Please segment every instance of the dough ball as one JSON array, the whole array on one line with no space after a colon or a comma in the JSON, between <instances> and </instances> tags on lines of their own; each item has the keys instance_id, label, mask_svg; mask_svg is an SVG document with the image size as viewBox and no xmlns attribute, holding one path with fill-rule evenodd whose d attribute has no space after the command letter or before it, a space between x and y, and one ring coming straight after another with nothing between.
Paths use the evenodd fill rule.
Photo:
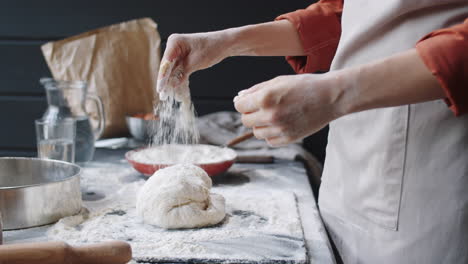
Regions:
<instances>
[{"instance_id":1,"label":"dough ball","mask_svg":"<svg viewBox=\"0 0 468 264\"><path fill-rule=\"evenodd\" d=\"M225 200L221 195L211 194L212 181L205 171L197 166L188 164L180 164L158 170L153 176L148 179L138 194L136 207L138 215L142 218L145 223L155 225L169 229L203 227L217 224L225 218Z\"/></svg>"}]
</instances>

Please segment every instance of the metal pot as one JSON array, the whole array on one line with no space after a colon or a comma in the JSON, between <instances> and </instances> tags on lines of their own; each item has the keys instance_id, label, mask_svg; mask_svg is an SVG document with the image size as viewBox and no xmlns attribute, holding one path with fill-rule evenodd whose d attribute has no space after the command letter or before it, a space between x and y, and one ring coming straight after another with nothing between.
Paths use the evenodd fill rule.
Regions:
<instances>
[{"instance_id":1,"label":"metal pot","mask_svg":"<svg viewBox=\"0 0 468 264\"><path fill-rule=\"evenodd\" d=\"M130 116L126 116L126 122L131 135L135 138L142 141L148 140L150 138L152 129L155 127L158 121L154 120L145 120L144 118L140 117Z\"/></svg>"},{"instance_id":2,"label":"metal pot","mask_svg":"<svg viewBox=\"0 0 468 264\"><path fill-rule=\"evenodd\" d=\"M81 171L80 167L71 163L61 161L31 158L0 158L0 209L3 221L3 230L10 230L38 226L53 223L64 217L76 214L80 211L82 204L79 178Z\"/></svg>"}]
</instances>

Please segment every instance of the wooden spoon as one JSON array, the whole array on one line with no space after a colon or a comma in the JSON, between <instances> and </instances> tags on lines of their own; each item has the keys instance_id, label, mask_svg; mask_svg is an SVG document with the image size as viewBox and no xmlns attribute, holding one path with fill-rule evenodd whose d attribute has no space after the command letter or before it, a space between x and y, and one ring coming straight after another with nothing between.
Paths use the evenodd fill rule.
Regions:
<instances>
[{"instance_id":1,"label":"wooden spoon","mask_svg":"<svg viewBox=\"0 0 468 264\"><path fill-rule=\"evenodd\" d=\"M228 142L225 146L228 147L233 147L233 146L238 144L253 137L254 135L253 131L245 133L244 134L235 138Z\"/></svg>"},{"instance_id":2,"label":"wooden spoon","mask_svg":"<svg viewBox=\"0 0 468 264\"><path fill-rule=\"evenodd\" d=\"M236 163L273 163L274 161L274 157L270 155L240 155L242 156L237 156L236 161ZM231 147L251 138L255 135L254 134L251 130L250 132L245 133L242 135L235 138L228 142L225 146L227 147Z\"/></svg>"}]
</instances>

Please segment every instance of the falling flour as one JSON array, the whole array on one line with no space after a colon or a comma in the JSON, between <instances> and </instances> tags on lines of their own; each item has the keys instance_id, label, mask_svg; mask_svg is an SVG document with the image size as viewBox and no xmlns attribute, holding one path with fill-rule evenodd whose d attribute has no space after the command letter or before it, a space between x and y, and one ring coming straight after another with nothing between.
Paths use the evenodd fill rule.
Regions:
<instances>
[{"instance_id":1,"label":"falling flour","mask_svg":"<svg viewBox=\"0 0 468 264\"><path fill-rule=\"evenodd\" d=\"M174 84L174 80L170 79L171 74L166 74L162 80L158 80L158 86L163 87L164 93L160 95L160 101L155 105L154 112L159 117L159 121L150 130L152 137L151 145L180 144L194 144L198 143L199 137L199 132L196 123L196 113L192 102L190 98L190 94L188 86L188 80L182 83ZM170 72L173 71L174 63L166 62L162 62L161 69L166 72Z\"/></svg>"}]
</instances>

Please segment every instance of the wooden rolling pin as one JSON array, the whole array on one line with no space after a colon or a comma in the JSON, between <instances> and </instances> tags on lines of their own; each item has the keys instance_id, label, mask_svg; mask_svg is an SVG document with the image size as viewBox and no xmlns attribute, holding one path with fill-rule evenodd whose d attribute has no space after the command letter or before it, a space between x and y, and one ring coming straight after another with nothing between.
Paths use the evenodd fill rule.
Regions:
<instances>
[{"instance_id":1,"label":"wooden rolling pin","mask_svg":"<svg viewBox=\"0 0 468 264\"><path fill-rule=\"evenodd\" d=\"M0 245L0 264L32 264L36 263L45 264L123 264L129 262L132 257L131 247L128 243L121 241L111 241L102 243L84 246L76 247L71 246L64 242L50 242L28 243L5 245Z\"/></svg>"}]
</instances>

